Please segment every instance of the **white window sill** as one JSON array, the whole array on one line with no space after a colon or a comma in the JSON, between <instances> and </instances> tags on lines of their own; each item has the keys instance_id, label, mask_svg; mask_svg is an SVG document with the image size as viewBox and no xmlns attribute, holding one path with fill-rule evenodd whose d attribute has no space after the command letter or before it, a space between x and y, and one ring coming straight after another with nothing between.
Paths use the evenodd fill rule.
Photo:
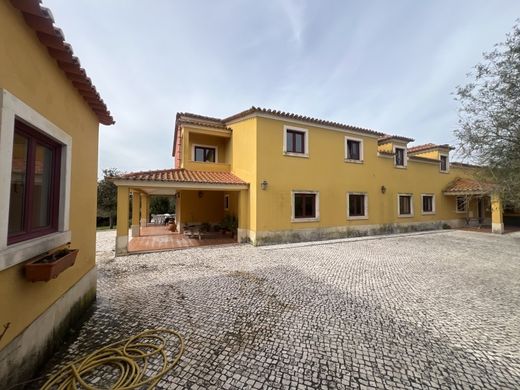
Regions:
<instances>
[{"instance_id":1,"label":"white window sill","mask_svg":"<svg viewBox=\"0 0 520 390\"><path fill-rule=\"evenodd\" d=\"M405 215L399 214L398 217L401 218L411 218L415 216L412 214L403 214Z\"/></svg>"},{"instance_id":2,"label":"white window sill","mask_svg":"<svg viewBox=\"0 0 520 390\"><path fill-rule=\"evenodd\" d=\"M439 172L444 174L448 174L450 172L447 170L443 170L445 171L441 170Z\"/></svg>"},{"instance_id":3,"label":"white window sill","mask_svg":"<svg viewBox=\"0 0 520 390\"><path fill-rule=\"evenodd\" d=\"M347 216L347 220L368 220L368 216Z\"/></svg>"},{"instance_id":4,"label":"white window sill","mask_svg":"<svg viewBox=\"0 0 520 390\"><path fill-rule=\"evenodd\" d=\"M422 212L422 215L434 215L437 213L435 212Z\"/></svg>"},{"instance_id":5,"label":"white window sill","mask_svg":"<svg viewBox=\"0 0 520 390\"><path fill-rule=\"evenodd\" d=\"M282 153L286 156L294 157L307 158L309 157L309 155L305 153L299 153L287 152Z\"/></svg>"},{"instance_id":6,"label":"white window sill","mask_svg":"<svg viewBox=\"0 0 520 390\"><path fill-rule=\"evenodd\" d=\"M293 218L292 217L291 222L295 223L306 222L318 222L321 220L318 218Z\"/></svg>"},{"instance_id":7,"label":"white window sill","mask_svg":"<svg viewBox=\"0 0 520 390\"><path fill-rule=\"evenodd\" d=\"M395 168L400 169L406 169L407 167L408 166L394 165Z\"/></svg>"},{"instance_id":8,"label":"white window sill","mask_svg":"<svg viewBox=\"0 0 520 390\"><path fill-rule=\"evenodd\" d=\"M343 160L347 163L351 163L362 164L365 162L362 160L347 159Z\"/></svg>"},{"instance_id":9,"label":"white window sill","mask_svg":"<svg viewBox=\"0 0 520 390\"><path fill-rule=\"evenodd\" d=\"M48 235L10 245L1 250L0 251L0 271L16 265L55 248L67 244L71 239L71 231L66 231L64 232L60 232L52 233Z\"/></svg>"},{"instance_id":10,"label":"white window sill","mask_svg":"<svg viewBox=\"0 0 520 390\"><path fill-rule=\"evenodd\" d=\"M459 214L463 214L467 213L467 210L463 210L463 211L456 210L456 213Z\"/></svg>"}]
</instances>

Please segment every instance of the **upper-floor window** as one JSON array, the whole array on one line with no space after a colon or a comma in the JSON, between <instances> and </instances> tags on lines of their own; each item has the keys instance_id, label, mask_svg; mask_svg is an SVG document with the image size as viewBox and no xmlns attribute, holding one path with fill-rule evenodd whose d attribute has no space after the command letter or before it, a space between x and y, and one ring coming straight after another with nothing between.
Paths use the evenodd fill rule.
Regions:
<instances>
[{"instance_id":1,"label":"upper-floor window","mask_svg":"<svg viewBox=\"0 0 520 390\"><path fill-rule=\"evenodd\" d=\"M300 131L292 130L288 130L286 135L287 139L287 152L294 153L305 153L305 133Z\"/></svg>"},{"instance_id":2,"label":"upper-floor window","mask_svg":"<svg viewBox=\"0 0 520 390\"><path fill-rule=\"evenodd\" d=\"M363 159L363 143L361 139L357 139L346 137L345 140L345 159L350 161L354 161L361 162Z\"/></svg>"},{"instance_id":3,"label":"upper-floor window","mask_svg":"<svg viewBox=\"0 0 520 390\"><path fill-rule=\"evenodd\" d=\"M362 219L368 217L368 211L367 207L368 205L367 198L367 194L361 193L348 193L348 202L347 207L348 213L347 215L349 219Z\"/></svg>"},{"instance_id":4,"label":"upper-floor window","mask_svg":"<svg viewBox=\"0 0 520 390\"><path fill-rule=\"evenodd\" d=\"M448 170L448 156L446 155L441 155L440 158L440 171L443 172L447 172Z\"/></svg>"},{"instance_id":5,"label":"upper-floor window","mask_svg":"<svg viewBox=\"0 0 520 390\"><path fill-rule=\"evenodd\" d=\"M413 204L412 195L410 194L405 194L401 195L402 194L398 195L398 210L399 216L413 216Z\"/></svg>"},{"instance_id":6,"label":"upper-floor window","mask_svg":"<svg viewBox=\"0 0 520 390\"><path fill-rule=\"evenodd\" d=\"M17 120L15 124L13 147L9 204L8 235L8 244L14 243L48 234L58 230L60 182L61 145L37 131Z\"/></svg>"},{"instance_id":7,"label":"upper-floor window","mask_svg":"<svg viewBox=\"0 0 520 390\"><path fill-rule=\"evenodd\" d=\"M406 150L405 148L395 147L395 166L404 167L406 164Z\"/></svg>"},{"instance_id":8,"label":"upper-floor window","mask_svg":"<svg viewBox=\"0 0 520 390\"><path fill-rule=\"evenodd\" d=\"M422 197L422 213L425 214L431 214L435 213L435 198L433 194L423 194Z\"/></svg>"},{"instance_id":9,"label":"upper-floor window","mask_svg":"<svg viewBox=\"0 0 520 390\"><path fill-rule=\"evenodd\" d=\"M216 160L216 148L214 147L202 146L195 146L194 149L194 161L205 162L215 162Z\"/></svg>"},{"instance_id":10,"label":"upper-floor window","mask_svg":"<svg viewBox=\"0 0 520 390\"><path fill-rule=\"evenodd\" d=\"M303 129L286 126L284 128L284 148L283 150L285 154L289 155L307 157L308 155L308 129Z\"/></svg>"},{"instance_id":11,"label":"upper-floor window","mask_svg":"<svg viewBox=\"0 0 520 390\"><path fill-rule=\"evenodd\" d=\"M318 217L318 201L319 197L317 192L293 192L293 221L302 220L316 220Z\"/></svg>"}]
</instances>

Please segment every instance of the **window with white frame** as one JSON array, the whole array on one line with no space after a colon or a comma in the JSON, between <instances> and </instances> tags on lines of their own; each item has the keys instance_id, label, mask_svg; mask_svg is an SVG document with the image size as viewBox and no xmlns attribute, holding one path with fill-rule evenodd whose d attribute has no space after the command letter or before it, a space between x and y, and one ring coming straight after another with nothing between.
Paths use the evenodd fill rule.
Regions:
<instances>
[{"instance_id":1,"label":"window with white frame","mask_svg":"<svg viewBox=\"0 0 520 390\"><path fill-rule=\"evenodd\" d=\"M0 209L0 270L10 267L35 256L70 242L69 220L72 137L52 123L38 112L4 89L0 89L0 181L7 184L0 187L0 204L7 206Z\"/></svg>"},{"instance_id":2,"label":"window with white frame","mask_svg":"<svg viewBox=\"0 0 520 390\"><path fill-rule=\"evenodd\" d=\"M398 147L394 147L394 163L396 167L405 167L406 165L406 148Z\"/></svg>"},{"instance_id":3,"label":"window with white frame","mask_svg":"<svg viewBox=\"0 0 520 390\"><path fill-rule=\"evenodd\" d=\"M412 194L399 194L398 197L398 215L401 217L406 217L413 216L413 199Z\"/></svg>"},{"instance_id":4,"label":"window with white frame","mask_svg":"<svg viewBox=\"0 0 520 390\"><path fill-rule=\"evenodd\" d=\"M345 137L345 160L352 162L363 162L363 143L362 139L353 138L349 137Z\"/></svg>"},{"instance_id":5,"label":"window with white frame","mask_svg":"<svg viewBox=\"0 0 520 390\"><path fill-rule=\"evenodd\" d=\"M294 156L307 157L309 149L308 130L306 129L289 126L284 126L283 150L284 154Z\"/></svg>"},{"instance_id":6,"label":"window with white frame","mask_svg":"<svg viewBox=\"0 0 520 390\"><path fill-rule=\"evenodd\" d=\"M347 217L350 219L364 219L368 218L368 197L366 193L347 193Z\"/></svg>"},{"instance_id":7,"label":"window with white frame","mask_svg":"<svg viewBox=\"0 0 520 390\"><path fill-rule=\"evenodd\" d=\"M449 160L448 155L440 155L440 171L443 172L448 172L449 168Z\"/></svg>"},{"instance_id":8,"label":"window with white frame","mask_svg":"<svg viewBox=\"0 0 520 390\"><path fill-rule=\"evenodd\" d=\"M319 193L314 191L292 191L292 219L294 222L303 221L311 221L319 219Z\"/></svg>"},{"instance_id":9,"label":"window with white frame","mask_svg":"<svg viewBox=\"0 0 520 390\"><path fill-rule=\"evenodd\" d=\"M456 199L456 212L461 213L463 213L467 211L467 198L464 196L457 196Z\"/></svg>"},{"instance_id":10,"label":"window with white frame","mask_svg":"<svg viewBox=\"0 0 520 390\"><path fill-rule=\"evenodd\" d=\"M423 194L421 195L422 201L422 214L434 214L435 212L435 196L432 194Z\"/></svg>"}]
</instances>

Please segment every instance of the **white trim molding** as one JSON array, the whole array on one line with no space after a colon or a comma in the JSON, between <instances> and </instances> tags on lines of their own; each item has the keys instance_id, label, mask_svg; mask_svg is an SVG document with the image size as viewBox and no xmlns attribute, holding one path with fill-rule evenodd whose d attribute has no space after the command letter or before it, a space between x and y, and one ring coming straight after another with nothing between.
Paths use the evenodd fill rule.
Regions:
<instances>
[{"instance_id":1,"label":"white trim molding","mask_svg":"<svg viewBox=\"0 0 520 390\"><path fill-rule=\"evenodd\" d=\"M347 207L346 211L346 215L348 220L364 220L368 219L368 194L365 192L347 192L347 196L346 203ZM350 216L350 210L349 206L350 200L350 195L363 195L364 197L364 215L362 216Z\"/></svg>"},{"instance_id":2,"label":"white trim molding","mask_svg":"<svg viewBox=\"0 0 520 390\"><path fill-rule=\"evenodd\" d=\"M363 139L359 138L355 138L350 136L345 136L345 140L344 145L345 148L344 153L344 158L345 162L354 163L363 163L364 161L364 146ZM348 141L360 142L359 143L359 160L353 159L348 158Z\"/></svg>"},{"instance_id":3,"label":"white trim molding","mask_svg":"<svg viewBox=\"0 0 520 390\"><path fill-rule=\"evenodd\" d=\"M294 126L284 125L283 130L283 155L288 156L300 157L307 158L309 157L309 133L308 129L304 128L299 128ZM296 153L287 151L287 130L292 130L304 133L304 153Z\"/></svg>"},{"instance_id":4,"label":"white trim molding","mask_svg":"<svg viewBox=\"0 0 520 390\"><path fill-rule=\"evenodd\" d=\"M291 222L297 223L304 222L317 222L320 220L319 197L319 191L307 190L292 190L291 193ZM315 194L315 218L295 218L295 194Z\"/></svg>"},{"instance_id":5,"label":"white trim molding","mask_svg":"<svg viewBox=\"0 0 520 390\"><path fill-rule=\"evenodd\" d=\"M398 217L403 218L415 217L414 216L414 204L413 193L398 193L397 196L397 207ZM401 196L405 196L410 197L410 214L402 214L400 208L400 198Z\"/></svg>"},{"instance_id":6,"label":"white trim molding","mask_svg":"<svg viewBox=\"0 0 520 390\"><path fill-rule=\"evenodd\" d=\"M422 215L434 215L436 212L436 199L435 194L431 193L424 193L422 194L421 195L421 211ZM427 197L432 197L432 211L424 211L424 198Z\"/></svg>"},{"instance_id":7,"label":"white trim molding","mask_svg":"<svg viewBox=\"0 0 520 390\"><path fill-rule=\"evenodd\" d=\"M70 241L69 221L70 209L70 192L72 149L72 137L49 120L5 89L0 89L0 271L26 260L38 254L64 244ZM60 194L58 224L58 231L44 236L10 245L7 245L11 179L13 146L15 119L26 123L62 145L61 167L60 174ZM16 256L11 255L16 252Z\"/></svg>"}]
</instances>

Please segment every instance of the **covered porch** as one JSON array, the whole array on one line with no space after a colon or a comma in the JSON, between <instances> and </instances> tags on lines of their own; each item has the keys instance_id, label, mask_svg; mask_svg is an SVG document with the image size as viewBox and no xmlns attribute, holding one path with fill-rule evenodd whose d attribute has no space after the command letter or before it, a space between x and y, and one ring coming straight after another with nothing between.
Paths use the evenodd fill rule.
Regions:
<instances>
[{"instance_id":1,"label":"covered porch","mask_svg":"<svg viewBox=\"0 0 520 390\"><path fill-rule=\"evenodd\" d=\"M503 207L500 195L492 183L485 182L467 178L457 178L447 186L443 192L445 196L454 197L456 212L461 214L465 220L465 229L479 229L488 230L493 233L502 234L505 232L503 215Z\"/></svg>"},{"instance_id":2,"label":"covered porch","mask_svg":"<svg viewBox=\"0 0 520 390\"><path fill-rule=\"evenodd\" d=\"M117 204L117 218L116 255L124 255L130 253L148 252L214 245L232 244L238 242L237 231L239 226L246 224L248 200L248 184L229 172L194 171L183 169L170 169L166 170L131 173L113 179L118 189ZM174 222L174 225L165 222L165 218L152 218L150 211L150 199L154 196L172 196L175 201L175 214L168 222Z\"/></svg>"}]
</instances>

